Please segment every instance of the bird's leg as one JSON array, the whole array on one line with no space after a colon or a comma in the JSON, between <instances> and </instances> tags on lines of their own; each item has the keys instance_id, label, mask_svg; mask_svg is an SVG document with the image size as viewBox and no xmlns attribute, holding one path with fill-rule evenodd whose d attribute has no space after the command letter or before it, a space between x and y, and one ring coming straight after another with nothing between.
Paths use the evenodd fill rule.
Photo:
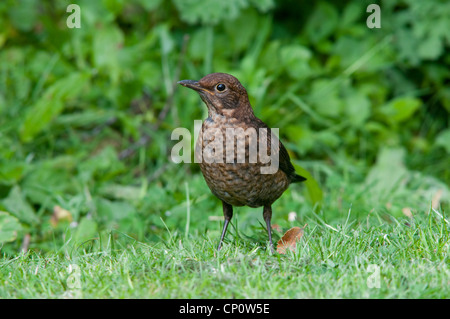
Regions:
<instances>
[{"instance_id":1,"label":"bird's leg","mask_svg":"<svg viewBox=\"0 0 450 319\"><path fill-rule=\"evenodd\" d=\"M232 205L229 204L223 201L222 200L223 205L224 223L220 240L218 246L217 250L220 250L221 248L222 243L227 230L228 225L233 215L233 210Z\"/></svg>"},{"instance_id":2,"label":"bird's leg","mask_svg":"<svg viewBox=\"0 0 450 319\"><path fill-rule=\"evenodd\" d=\"M272 214L272 210L271 205L267 205L269 206L264 206L263 213L263 217L266 223L268 234L270 244L271 252L274 253L274 248L272 240L271 221Z\"/></svg>"}]
</instances>

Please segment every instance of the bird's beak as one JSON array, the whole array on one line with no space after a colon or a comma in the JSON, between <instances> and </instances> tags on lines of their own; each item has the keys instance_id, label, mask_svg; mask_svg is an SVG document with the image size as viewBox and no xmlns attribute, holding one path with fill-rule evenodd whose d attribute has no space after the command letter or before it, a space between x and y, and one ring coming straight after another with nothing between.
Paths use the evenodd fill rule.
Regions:
<instances>
[{"instance_id":1,"label":"bird's beak","mask_svg":"<svg viewBox=\"0 0 450 319\"><path fill-rule=\"evenodd\" d=\"M190 80L184 80L177 82L177 83L185 87L192 89L196 91L202 91L204 90L203 87L201 87L198 81Z\"/></svg>"}]
</instances>

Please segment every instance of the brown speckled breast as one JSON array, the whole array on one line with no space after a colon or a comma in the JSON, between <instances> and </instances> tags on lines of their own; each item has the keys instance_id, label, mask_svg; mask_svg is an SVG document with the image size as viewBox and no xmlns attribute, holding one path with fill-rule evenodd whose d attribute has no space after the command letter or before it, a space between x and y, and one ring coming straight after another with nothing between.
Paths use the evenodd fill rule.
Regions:
<instances>
[{"instance_id":1,"label":"brown speckled breast","mask_svg":"<svg viewBox=\"0 0 450 319\"><path fill-rule=\"evenodd\" d=\"M226 128L241 128L246 129L252 124L244 120L240 120L219 115L215 115L214 118L209 117L203 122L201 134L196 143L196 156L198 161L201 154L200 147L203 151L208 144L214 141L215 137L210 135L206 136L202 134L209 129L217 129L222 133L223 139L223 155L222 159L223 163L207 163L204 159L199 164L204 177L207 184L215 196L231 205L257 207L271 204L282 195L289 185L289 181L285 173L279 169L273 174L261 174L261 168L262 164L259 161L259 155L256 163L249 163L248 151L249 149L249 141L247 138L245 144L246 148L245 159L245 163L238 163L236 155L236 150L237 144L235 140L234 163L226 163ZM258 133L258 128L254 128Z\"/></svg>"}]
</instances>

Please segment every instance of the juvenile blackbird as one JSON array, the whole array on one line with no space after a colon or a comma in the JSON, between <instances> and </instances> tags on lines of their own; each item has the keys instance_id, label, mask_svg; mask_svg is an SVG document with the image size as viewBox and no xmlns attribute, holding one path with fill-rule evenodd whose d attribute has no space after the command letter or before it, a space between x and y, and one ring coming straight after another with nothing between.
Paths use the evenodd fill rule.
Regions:
<instances>
[{"instance_id":1,"label":"juvenile blackbird","mask_svg":"<svg viewBox=\"0 0 450 319\"><path fill-rule=\"evenodd\" d=\"M218 247L220 249L230 221L233 215L233 206L263 207L263 217L266 223L271 250L274 251L271 231L272 203L278 199L291 183L306 181L304 177L297 175L286 149L263 121L256 117L250 104L246 90L235 76L224 73L215 73L204 76L200 81L187 80L179 81L182 86L195 90L199 95L208 108L208 118L203 122L200 135L196 143L195 156L207 184L213 194L221 200L223 205L224 223ZM234 143L234 138L242 138L245 142L244 146L236 142L230 153L226 146L228 142ZM252 158L251 153L255 151L254 145L255 137L259 151L266 145L267 154L259 153ZM266 168L275 163L275 169L269 173L262 172L262 168ZM261 155L275 154L268 163ZM233 141L230 141L230 128L239 133L231 137Z\"/></svg>"}]
</instances>

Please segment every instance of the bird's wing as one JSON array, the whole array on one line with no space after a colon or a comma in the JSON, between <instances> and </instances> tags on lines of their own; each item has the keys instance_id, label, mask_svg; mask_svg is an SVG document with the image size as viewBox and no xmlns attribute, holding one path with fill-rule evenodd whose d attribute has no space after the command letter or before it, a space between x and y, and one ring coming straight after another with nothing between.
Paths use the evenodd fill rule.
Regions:
<instances>
[{"instance_id":1,"label":"bird's wing","mask_svg":"<svg viewBox=\"0 0 450 319\"><path fill-rule=\"evenodd\" d=\"M288 153L281 141L279 141L279 148L280 146L279 153L280 155L279 166L282 171L286 173L291 182L292 183L305 181L307 179L306 178L297 174L296 175L295 169L292 164Z\"/></svg>"},{"instance_id":2,"label":"bird's wing","mask_svg":"<svg viewBox=\"0 0 450 319\"><path fill-rule=\"evenodd\" d=\"M278 138L279 152L279 168L286 174L289 179L291 183L301 182L306 180L306 178L295 173L295 169L291 162L288 152L282 143ZM267 147L271 147L271 130L264 122L257 118L257 132L259 128L267 128ZM258 134L259 136L259 131Z\"/></svg>"}]
</instances>

